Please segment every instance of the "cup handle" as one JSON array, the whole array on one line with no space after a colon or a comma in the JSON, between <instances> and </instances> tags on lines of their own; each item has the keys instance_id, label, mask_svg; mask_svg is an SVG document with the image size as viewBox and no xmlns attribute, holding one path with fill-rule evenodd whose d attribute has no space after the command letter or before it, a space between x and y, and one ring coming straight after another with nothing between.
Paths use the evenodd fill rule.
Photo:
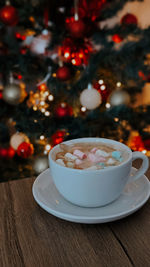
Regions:
<instances>
[{"instance_id":1,"label":"cup handle","mask_svg":"<svg viewBox=\"0 0 150 267\"><path fill-rule=\"evenodd\" d=\"M147 156L146 156L141 152L132 152L132 161L134 161L136 159L142 159L143 162L142 163L141 167L136 172L134 175L130 175L128 180L128 184L129 183L138 179L146 172L149 166L149 160Z\"/></svg>"}]
</instances>

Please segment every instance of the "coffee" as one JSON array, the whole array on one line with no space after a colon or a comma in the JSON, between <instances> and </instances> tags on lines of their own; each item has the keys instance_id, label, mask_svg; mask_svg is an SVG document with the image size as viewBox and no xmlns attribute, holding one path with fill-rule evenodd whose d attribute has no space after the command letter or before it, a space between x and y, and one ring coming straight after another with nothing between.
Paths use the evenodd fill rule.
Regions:
<instances>
[{"instance_id":1,"label":"coffee","mask_svg":"<svg viewBox=\"0 0 150 267\"><path fill-rule=\"evenodd\" d=\"M69 168L78 169L94 170L103 169L107 168L111 166L115 166L119 165L126 160L127 160L128 156L128 155L127 151L123 150L118 146L109 145L101 142L86 142L82 143L77 143L68 145L64 144L63 143L58 146L60 146L60 150L56 155L55 160L58 164Z\"/></svg>"}]
</instances>

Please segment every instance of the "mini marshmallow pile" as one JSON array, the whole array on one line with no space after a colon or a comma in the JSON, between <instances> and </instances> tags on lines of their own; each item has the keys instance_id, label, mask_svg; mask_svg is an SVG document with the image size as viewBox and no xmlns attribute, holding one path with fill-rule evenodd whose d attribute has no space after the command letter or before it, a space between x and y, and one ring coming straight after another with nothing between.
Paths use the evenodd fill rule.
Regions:
<instances>
[{"instance_id":1,"label":"mini marshmallow pile","mask_svg":"<svg viewBox=\"0 0 150 267\"><path fill-rule=\"evenodd\" d=\"M118 165L123 161L122 152L117 150L111 151L112 152L107 152L96 147L93 147L92 149L84 151L81 150L82 146L79 150L74 146L71 150L70 147L68 152L66 152L66 146L64 151L60 152L56 155L56 161L59 165L71 168L78 169L95 170L99 169L103 169L110 166L114 166Z\"/></svg>"}]
</instances>

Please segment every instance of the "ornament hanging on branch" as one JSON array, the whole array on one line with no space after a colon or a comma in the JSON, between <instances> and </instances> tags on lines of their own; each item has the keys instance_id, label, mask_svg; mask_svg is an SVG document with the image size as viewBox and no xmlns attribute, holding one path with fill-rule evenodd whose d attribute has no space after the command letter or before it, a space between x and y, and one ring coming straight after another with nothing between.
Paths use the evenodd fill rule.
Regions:
<instances>
[{"instance_id":1,"label":"ornament hanging on branch","mask_svg":"<svg viewBox=\"0 0 150 267\"><path fill-rule=\"evenodd\" d=\"M71 35L75 38L81 38L83 37L85 32L86 26L83 20L79 18L78 9L78 2L79 2L78 0L74 0L74 17L68 18L66 20L66 26Z\"/></svg>"},{"instance_id":2,"label":"ornament hanging on branch","mask_svg":"<svg viewBox=\"0 0 150 267\"><path fill-rule=\"evenodd\" d=\"M137 18L134 14L128 13L127 14L123 16L120 22L121 22L121 24L125 26L130 25L137 25L138 21L137 22Z\"/></svg>"},{"instance_id":3,"label":"ornament hanging on branch","mask_svg":"<svg viewBox=\"0 0 150 267\"><path fill-rule=\"evenodd\" d=\"M116 90L110 94L109 99L109 103L110 101L111 106L126 105L128 105L130 102L130 98L129 94L125 91L118 89Z\"/></svg>"},{"instance_id":4,"label":"ornament hanging on branch","mask_svg":"<svg viewBox=\"0 0 150 267\"><path fill-rule=\"evenodd\" d=\"M16 84L12 82L9 83L11 84L8 84L5 88L4 86L3 95L3 100L9 104L12 105L17 105L22 102L24 101L24 100L27 95L27 94L25 90L25 85L23 84Z\"/></svg>"},{"instance_id":5,"label":"ornament hanging on branch","mask_svg":"<svg viewBox=\"0 0 150 267\"><path fill-rule=\"evenodd\" d=\"M71 72L69 67L67 66L62 66L58 68L56 72L56 78L57 78L62 81L66 81L70 79L71 77Z\"/></svg>"},{"instance_id":6,"label":"ornament hanging on branch","mask_svg":"<svg viewBox=\"0 0 150 267\"><path fill-rule=\"evenodd\" d=\"M19 157L24 158L24 159L29 157L30 156L34 153L34 149L32 144L30 143L24 142L20 144L17 149L17 153Z\"/></svg>"},{"instance_id":7,"label":"ornament hanging on branch","mask_svg":"<svg viewBox=\"0 0 150 267\"><path fill-rule=\"evenodd\" d=\"M100 13L106 1L107 0L94 0L90 1L86 0L80 0L78 6L78 13L80 18L88 19L90 21L95 21L100 15ZM75 8L74 7L73 12L75 12Z\"/></svg>"},{"instance_id":8,"label":"ornament hanging on branch","mask_svg":"<svg viewBox=\"0 0 150 267\"><path fill-rule=\"evenodd\" d=\"M89 84L87 89L84 89L81 94L80 97L80 99L81 105L85 107L90 110L96 109L100 105L102 101L100 93L95 89L93 88L91 84Z\"/></svg>"},{"instance_id":9,"label":"ornament hanging on branch","mask_svg":"<svg viewBox=\"0 0 150 267\"><path fill-rule=\"evenodd\" d=\"M16 8L12 6L11 6L9 1L7 1L5 6L0 9L0 21L4 23L5 25L10 26L15 26L18 22L18 13Z\"/></svg>"},{"instance_id":10,"label":"ornament hanging on branch","mask_svg":"<svg viewBox=\"0 0 150 267\"><path fill-rule=\"evenodd\" d=\"M71 106L70 106L66 103L62 103L56 107L55 112L56 117L61 118L68 116L72 116L73 114L73 110Z\"/></svg>"}]
</instances>

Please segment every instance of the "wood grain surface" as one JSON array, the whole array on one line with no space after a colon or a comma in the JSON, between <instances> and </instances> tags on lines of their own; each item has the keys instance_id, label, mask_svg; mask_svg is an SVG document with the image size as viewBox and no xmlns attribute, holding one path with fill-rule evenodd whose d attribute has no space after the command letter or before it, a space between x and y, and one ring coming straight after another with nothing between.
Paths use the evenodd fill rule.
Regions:
<instances>
[{"instance_id":1,"label":"wood grain surface","mask_svg":"<svg viewBox=\"0 0 150 267\"><path fill-rule=\"evenodd\" d=\"M130 266L143 267L150 267L150 200L138 211L130 216L119 221L103 224L90 225L86 224L80 224L64 221L49 214L39 207L34 200L32 194L32 186L35 178L26 178L28 179L18 180L0 184L0 261L0 267L59 267L126 267ZM150 169L146 174L150 178ZM137 167L140 163L136 161L135 166Z\"/></svg>"}]
</instances>

